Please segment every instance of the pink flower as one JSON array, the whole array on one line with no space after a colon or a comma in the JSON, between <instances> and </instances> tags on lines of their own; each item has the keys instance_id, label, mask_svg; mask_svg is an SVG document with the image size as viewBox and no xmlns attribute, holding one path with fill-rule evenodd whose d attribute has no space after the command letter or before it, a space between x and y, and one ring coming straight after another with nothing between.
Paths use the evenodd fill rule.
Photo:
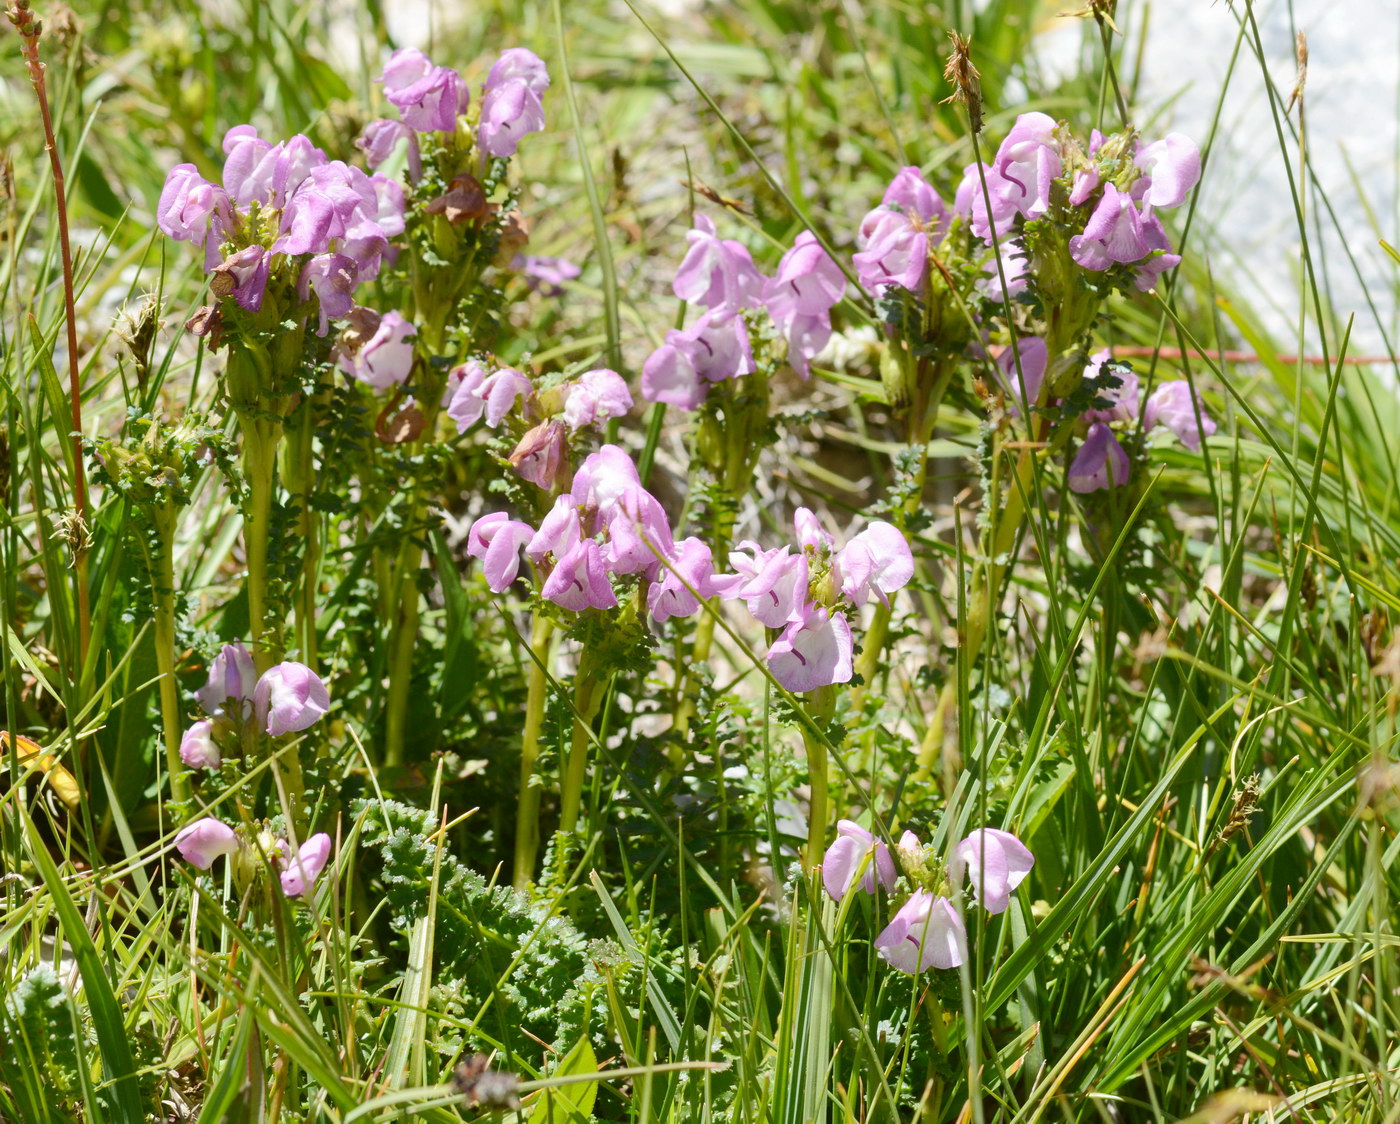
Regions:
<instances>
[{"instance_id":1,"label":"pink flower","mask_svg":"<svg viewBox=\"0 0 1400 1124\"><path fill-rule=\"evenodd\" d=\"M211 270L221 259L221 247L234 223L233 209L226 190L204 180L192 163L173 166L168 174L157 206L157 226L175 241L188 241L205 249L205 270Z\"/></svg>"},{"instance_id":2,"label":"pink flower","mask_svg":"<svg viewBox=\"0 0 1400 1124\"><path fill-rule=\"evenodd\" d=\"M517 254L511 263L512 268L519 270L526 278L530 287L546 297L556 297L562 295L564 283L580 277L581 268L566 258L554 256L540 256Z\"/></svg>"},{"instance_id":3,"label":"pink flower","mask_svg":"<svg viewBox=\"0 0 1400 1124\"><path fill-rule=\"evenodd\" d=\"M736 573L715 578L714 590L722 599L744 599L752 615L761 623L772 628L784 628L790 624L803 622L807 618L809 571L806 555L801 552L793 554L788 546L765 552L751 541L744 541L728 557Z\"/></svg>"},{"instance_id":4,"label":"pink flower","mask_svg":"<svg viewBox=\"0 0 1400 1124\"><path fill-rule=\"evenodd\" d=\"M822 864L823 884L832 898L838 902L856 885L866 893L875 894L877 884L888 890L893 888L898 876L894 861L889 849L883 841L878 840L868 831L852 821L844 819L839 821L837 838L825 853Z\"/></svg>"},{"instance_id":5,"label":"pink flower","mask_svg":"<svg viewBox=\"0 0 1400 1124\"><path fill-rule=\"evenodd\" d=\"M256 674L252 656L241 640L225 646L211 663L207 682L204 687L195 692L195 697L207 715L221 714L230 701L236 703L235 710L246 715L252 700Z\"/></svg>"},{"instance_id":6,"label":"pink flower","mask_svg":"<svg viewBox=\"0 0 1400 1124\"><path fill-rule=\"evenodd\" d=\"M1015 835L998 829L984 828L972 832L955 847L949 873L956 884L967 874L974 898L990 913L998 914L1008 909L1011 893L1026 877L1034 866L1034 856Z\"/></svg>"},{"instance_id":7,"label":"pink flower","mask_svg":"<svg viewBox=\"0 0 1400 1124\"><path fill-rule=\"evenodd\" d=\"M1070 237L1069 244L1071 258L1082 267L1092 271L1103 271L1115 263L1134 263L1147 256L1151 249L1144 237L1141 217L1130 195L1120 192L1111 182L1105 185L1102 198L1086 225L1083 234Z\"/></svg>"},{"instance_id":8,"label":"pink flower","mask_svg":"<svg viewBox=\"0 0 1400 1124\"><path fill-rule=\"evenodd\" d=\"M775 679L790 692L806 692L827 685L848 682L852 675L853 640L850 628L843 612L832 612L821 606L810 606L803 619L789 624L767 652L768 665Z\"/></svg>"},{"instance_id":9,"label":"pink flower","mask_svg":"<svg viewBox=\"0 0 1400 1124\"><path fill-rule=\"evenodd\" d=\"M1110 404L1105 407L1097 407L1086 411L1082 416L1087 421L1113 422L1134 420L1138 417L1140 388L1138 376L1133 371L1119 368L1113 372L1120 381L1119 386L1101 391L1100 398L1108 400ZM1085 373L1086 378L1096 377L1106 363L1111 360L1111 350L1106 348L1093 354Z\"/></svg>"},{"instance_id":10,"label":"pink flower","mask_svg":"<svg viewBox=\"0 0 1400 1124\"><path fill-rule=\"evenodd\" d=\"M1074 492L1084 494L1126 484L1130 473L1130 464L1127 455L1108 426L1102 422L1093 422L1068 472L1069 487Z\"/></svg>"},{"instance_id":11,"label":"pink flower","mask_svg":"<svg viewBox=\"0 0 1400 1124\"><path fill-rule=\"evenodd\" d=\"M669 558L670 566L663 566L657 578L648 588L648 611L654 620L661 622L674 617L689 617L699 609L700 599L711 596L712 560L710 548L698 538L690 537L676 543L674 552Z\"/></svg>"},{"instance_id":12,"label":"pink flower","mask_svg":"<svg viewBox=\"0 0 1400 1124\"><path fill-rule=\"evenodd\" d=\"M1154 213L1143 217L1140 224L1140 231L1149 252L1159 251L1140 263L1135 271L1135 287L1142 291L1147 291L1153 287L1158 276L1179 265L1181 259L1180 255L1173 253L1171 243L1158 217Z\"/></svg>"},{"instance_id":13,"label":"pink flower","mask_svg":"<svg viewBox=\"0 0 1400 1124\"><path fill-rule=\"evenodd\" d=\"M1171 430L1182 444L1193 451L1200 451L1202 436L1208 437L1216 433L1217 425L1206 413L1186 380L1170 380L1159 385L1148 398L1143 414L1144 428L1150 430L1161 424Z\"/></svg>"},{"instance_id":14,"label":"pink flower","mask_svg":"<svg viewBox=\"0 0 1400 1124\"><path fill-rule=\"evenodd\" d=\"M369 123L354 144L365 153L367 166L372 170L377 169L389 159L400 142L405 142L410 181L415 184L422 178L422 157L416 131L405 122L389 119L381 119Z\"/></svg>"},{"instance_id":15,"label":"pink flower","mask_svg":"<svg viewBox=\"0 0 1400 1124\"><path fill-rule=\"evenodd\" d=\"M535 536L535 530L526 523L510 519L505 513L495 513L478 518L468 534L468 555L482 561L489 588L499 594L510 587L518 576L520 565L519 551Z\"/></svg>"},{"instance_id":16,"label":"pink flower","mask_svg":"<svg viewBox=\"0 0 1400 1124\"><path fill-rule=\"evenodd\" d=\"M609 369L596 369L584 373L569 386L563 414L564 420L572 432L589 425L597 425L611 418L624 416L632 407L633 400L625 382L617 373Z\"/></svg>"},{"instance_id":17,"label":"pink flower","mask_svg":"<svg viewBox=\"0 0 1400 1124\"><path fill-rule=\"evenodd\" d=\"M420 132L455 132L457 116L468 107L470 92L460 76L450 68L434 66L421 52L413 48L404 48L394 52L387 62L381 77L387 100L398 108L405 122Z\"/></svg>"},{"instance_id":18,"label":"pink flower","mask_svg":"<svg viewBox=\"0 0 1400 1124\"><path fill-rule=\"evenodd\" d=\"M184 859L201 870L209 869L217 857L234 853L239 847L238 837L231 827L212 817L204 817L184 827L175 837L174 845Z\"/></svg>"},{"instance_id":19,"label":"pink flower","mask_svg":"<svg viewBox=\"0 0 1400 1124\"><path fill-rule=\"evenodd\" d=\"M1173 208L1184 201L1199 180L1201 171L1201 159L1198 149L1189 138L1179 133L1170 133L1161 140L1139 147L1133 164L1144 173L1132 186L1132 197L1143 204L1145 210L1161 207Z\"/></svg>"},{"instance_id":20,"label":"pink flower","mask_svg":"<svg viewBox=\"0 0 1400 1124\"><path fill-rule=\"evenodd\" d=\"M609 582L601 548L594 539L586 539L577 544L558 560L541 590L543 596L564 608L579 612L589 608L605 609L617 606L616 597Z\"/></svg>"},{"instance_id":21,"label":"pink flower","mask_svg":"<svg viewBox=\"0 0 1400 1124\"><path fill-rule=\"evenodd\" d=\"M1018 212L1029 219L1036 218L1048 209L1050 184L1060 173L1062 165L1055 134L1057 125L1054 119L1043 113L1034 112L1020 115L998 150L993 166L1007 201L1013 204Z\"/></svg>"},{"instance_id":22,"label":"pink flower","mask_svg":"<svg viewBox=\"0 0 1400 1124\"><path fill-rule=\"evenodd\" d=\"M254 710L259 724L264 725L268 734L275 737L291 732L304 731L314 724L328 711L330 703L327 689L319 677L307 665L289 661L274 666L262 675L254 689Z\"/></svg>"},{"instance_id":23,"label":"pink flower","mask_svg":"<svg viewBox=\"0 0 1400 1124\"><path fill-rule=\"evenodd\" d=\"M926 890L915 891L873 943L880 956L896 969L913 976L932 967L947 969L958 967L964 962L966 953L966 936L963 924L952 904L946 897L936 897Z\"/></svg>"},{"instance_id":24,"label":"pink flower","mask_svg":"<svg viewBox=\"0 0 1400 1124\"><path fill-rule=\"evenodd\" d=\"M359 277L357 264L354 259L339 253L326 253L309 259L299 275L297 290L300 300L307 301L314 290L318 301L319 321L317 335L324 337L328 330L330 320L346 317L354 306L353 295Z\"/></svg>"},{"instance_id":25,"label":"pink flower","mask_svg":"<svg viewBox=\"0 0 1400 1124\"><path fill-rule=\"evenodd\" d=\"M922 292L928 269L928 235L915 227L902 213L882 207L868 213L860 228L861 249L852 258L862 287L876 293L885 286L899 286L915 293Z\"/></svg>"},{"instance_id":26,"label":"pink flower","mask_svg":"<svg viewBox=\"0 0 1400 1124\"><path fill-rule=\"evenodd\" d=\"M210 719L201 719L193 724L183 735L180 747L180 756L185 765L193 769L218 769L221 764L221 754L212 737L213 723Z\"/></svg>"},{"instance_id":27,"label":"pink flower","mask_svg":"<svg viewBox=\"0 0 1400 1124\"><path fill-rule=\"evenodd\" d=\"M1008 393L1008 399L1018 413L1022 400L1018 387L1024 388L1025 402L1033 407L1037 402L1048 364L1047 345L1043 338L1031 336L1019 336L1014 348L1008 346L996 360ZM1019 355L1019 373L1016 360Z\"/></svg>"},{"instance_id":28,"label":"pink flower","mask_svg":"<svg viewBox=\"0 0 1400 1124\"><path fill-rule=\"evenodd\" d=\"M494 157L510 157L516 153L520 140L528 134L542 131L545 127L545 118L541 99L523 78L510 78L493 87L488 84L482 103L481 119L478 132L478 143L483 151Z\"/></svg>"},{"instance_id":29,"label":"pink flower","mask_svg":"<svg viewBox=\"0 0 1400 1124\"><path fill-rule=\"evenodd\" d=\"M464 433L484 417L489 428L497 428L514 407L517 400L529 399L534 391L531 379L513 368L503 367L490 372L484 364L474 359L470 359L449 373L447 414L456 424L459 434Z\"/></svg>"},{"instance_id":30,"label":"pink flower","mask_svg":"<svg viewBox=\"0 0 1400 1124\"><path fill-rule=\"evenodd\" d=\"M503 51L492 67L485 82L485 89L491 90L510 80L523 80L531 91L541 98L551 84L546 65L536 54L526 48L509 48Z\"/></svg>"},{"instance_id":31,"label":"pink flower","mask_svg":"<svg viewBox=\"0 0 1400 1124\"><path fill-rule=\"evenodd\" d=\"M888 607L888 595L905 586L913 577L915 568L913 556L904 534L892 524L873 520L863 531L849 541L836 556L836 566L843 594L857 607L864 606L872 593Z\"/></svg>"},{"instance_id":32,"label":"pink flower","mask_svg":"<svg viewBox=\"0 0 1400 1124\"><path fill-rule=\"evenodd\" d=\"M719 239L713 222L706 215L696 215L695 227L687 235L690 248L677 271L673 284L673 290L677 298L713 308L723 305L733 308L752 307L758 303L763 287L763 278L756 268L748 250L737 241Z\"/></svg>"},{"instance_id":33,"label":"pink flower","mask_svg":"<svg viewBox=\"0 0 1400 1124\"><path fill-rule=\"evenodd\" d=\"M223 186L237 207L245 211L254 203L267 204L272 196L275 171L282 147L260 139L254 126L245 124L232 127L225 134L222 147L226 157L222 177Z\"/></svg>"},{"instance_id":34,"label":"pink flower","mask_svg":"<svg viewBox=\"0 0 1400 1124\"><path fill-rule=\"evenodd\" d=\"M410 341L416 334L416 328L396 311L390 311L382 316L374 334L353 356L342 354L338 363L345 373L377 390L384 390L407 382L413 367L413 345Z\"/></svg>"},{"instance_id":35,"label":"pink flower","mask_svg":"<svg viewBox=\"0 0 1400 1124\"><path fill-rule=\"evenodd\" d=\"M285 841L280 841L281 863L280 883L285 896L291 898L303 896L329 862L332 846L330 836L324 832L313 835L302 844L295 855L289 855L290 847Z\"/></svg>"},{"instance_id":36,"label":"pink flower","mask_svg":"<svg viewBox=\"0 0 1400 1124\"><path fill-rule=\"evenodd\" d=\"M826 251L812 232L805 230L797 235L793 245L781 259L775 276L764 282L763 301L771 309L775 300L800 316L826 316L834 305L842 299L846 288L846 279L839 266Z\"/></svg>"},{"instance_id":37,"label":"pink flower","mask_svg":"<svg viewBox=\"0 0 1400 1124\"><path fill-rule=\"evenodd\" d=\"M743 316L734 310L722 306L709 311L687 330L670 330L662 347L653 352L644 365L641 383L643 396L650 401L659 401L685 409L695 409L706 398L710 384L751 373L755 369L746 325Z\"/></svg>"}]
</instances>

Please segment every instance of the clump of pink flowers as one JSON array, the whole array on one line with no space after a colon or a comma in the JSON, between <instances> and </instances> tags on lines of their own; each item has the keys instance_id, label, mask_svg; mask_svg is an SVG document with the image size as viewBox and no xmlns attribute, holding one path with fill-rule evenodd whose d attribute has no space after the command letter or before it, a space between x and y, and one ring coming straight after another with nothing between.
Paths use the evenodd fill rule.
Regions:
<instances>
[{"instance_id":1,"label":"clump of pink flowers","mask_svg":"<svg viewBox=\"0 0 1400 1124\"><path fill-rule=\"evenodd\" d=\"M873 942L878 954L896 970L915 975L932 967L950 969L965 963L967 943L965 925L948 893L966 880L972 900L993 915L1009 908L1011 894L1034 869L1034 856L1014 834L998 829L978 828L957 844L945 872L930 862L926 848L912 832L905 831L894 849L851 820L841 820L836 839L828 849L821 865L823 885L837 902L853 889L874 895L879 887L890 893L897 887L900 871L916 886Z\"/></svg>"},{"instance_id":2,"label":"clump of pink flowers","mask_svg":"<svg viewBox=\"0 0 1400 1124\"><path fill-rule=\"evenodd\" d=\"M278 871L279 883L285 898L297 898L305 896L329 862L333 848L332 840L327 833L315 833L294 850L285 838L268 838L258 840ZM206 816L187 825L175 837L174 846L184 860L201 870L208 870L219 857L247 855L254 849L238 830L213 817Z\"/></svg>"}]
</instances>

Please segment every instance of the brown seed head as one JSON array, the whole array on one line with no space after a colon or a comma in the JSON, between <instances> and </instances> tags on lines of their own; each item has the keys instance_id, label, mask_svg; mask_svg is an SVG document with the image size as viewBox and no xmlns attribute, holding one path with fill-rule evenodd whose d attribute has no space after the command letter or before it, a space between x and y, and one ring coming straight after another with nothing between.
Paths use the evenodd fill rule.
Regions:
<instances>
[{"instance_id":1,"label":"brown seed head","mask_svg":"<svg viewBox=\"0 0 1400 1124\"><path fill-rule=\"evenodd\" d=\"M953 92L942 103L960 102L967 107L971 131L975 134L980 132L983 126L980 75L970 58L970 41L962 36L957 30L951 30L949 36L952 46L944 72L944 77L953 87Z\"/></svg>"}]
</instances>

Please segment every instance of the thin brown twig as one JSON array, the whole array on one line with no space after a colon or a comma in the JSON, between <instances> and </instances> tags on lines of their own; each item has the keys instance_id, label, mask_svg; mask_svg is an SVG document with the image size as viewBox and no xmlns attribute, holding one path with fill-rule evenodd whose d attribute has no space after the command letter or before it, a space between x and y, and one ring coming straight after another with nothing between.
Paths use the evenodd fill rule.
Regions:
<instances>
[{"instance_id":1,"label":"thin brown twig","mask_svg":"<svg viewBox=\"0 0 1400 1124\"><path fill-rule=\"evenodd\" d=\"M88 548L87 493L82 447L81 392L72 259L67 212L64 174L56 143L46 88L45 66L39 57L39 41L43 31L42 23L30 9L28 0L15 0L6 12L19 33L23 54L38 101L55 190L56 216L59 232L65 306L72 426L70 437L72 448L75 524L68 536L74 558L78 619L78 657L75 682L81 681L90 639L90 613L87 558Z\"/></svg>"}]
</instances>

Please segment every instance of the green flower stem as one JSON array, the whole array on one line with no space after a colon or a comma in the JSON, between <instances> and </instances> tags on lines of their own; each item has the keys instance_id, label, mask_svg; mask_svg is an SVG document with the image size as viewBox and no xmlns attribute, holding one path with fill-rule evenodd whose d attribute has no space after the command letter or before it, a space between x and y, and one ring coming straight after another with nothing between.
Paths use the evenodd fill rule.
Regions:
<instances>
[{"instance_id":1,"label":"green flower stem","mask_svg":"<svg viewBox=\"0 0 1400 1124\"><path fill-rule=\"evenodd\" d=\"M407 718L413 667L413 659L420 615L420 600L416 577L421 560L421 550L410 536L403 544L394 570L398 595L396 605L391 608L391 631L388 698L386 708L386 763L390 765L403 764L406 745Z\"/></svg>"},{"instance_id":2,"label":"green flower stem","mask_svg":"<svg viewBox=\"0 0 1400 1124\"><path fill-rule=\"evenodd\" d=\"M576 713L565 774L562 781L560 830L565 833L574 833L579 819L589 756L591 723L606 692L608 680L595 674L589 666L585 653L576 676L574 705Z\"/></svg>"},{"instance_id":3,"label":"green flower stem","mask_svg":"<svg viewBox=\"0 0 1400 1124\"><path fill-rule=\"evenodd\" d=\"M180 754L183 724L175 672L176 625L173 550L176 510L172 505L163 505L154 520L155 548L143 542L147 565L155 596L154 640L157 666L159 674L162 723L172 798L177 802L188 801L190 794L188 779Z\"/></svg>"},{"instance_id":4,"label":"green flower stem","mask_svg":"<svg viewBox=\"0 0 1400 1124\"><path fill-rule=\"evenodd\" d=\"M281 436L282 424L262 417L250 417L245 414L241 419L243 431L243 469L248 495L244 516L245 551L248 567L247 585L250 631L255 667L260 675L276 662L281 652L275 636L269 635L267 613L269 578L268 563L272 506L275 487L277 451Z\"/></svg>"},{"instance_id":5,"label":"green flower stem","mask_svg":"<svg viewBox=\"0 0 1400 1124\"><path fill-rule=\"evenodd\" d=\"M319 526L310 502L315 485L314 439L316 413L321 395L319 386L316 393L304 399L291 427L293 439L288 442L285 477L290 491L298 500L298 534L304 545L302 580L296 607L295 635L302 662L314 668L317 664L318 639L316 626L320 555Z\"/></svg>"},{"instance_id":6,"label":"green flower stem","mask_svg":"<svg viewBox=\"0 0 1400 1124\"><path fill-rule=\"evenodd\" d=\"M807 867L810 871L821 862L824 853L828 819L830 814L829 773L830 766L825 743L804 723L801 729L807 758L811 793L809 811L809 827L806 862ZM835 704L835 688L829 685L815 689L807 695L808 713L815 722L825 725L834 714Z\"/></svg>"},{"instance_id":7,"label":"green flower stem","mask_svg":"<svg viewBox=\"0 0 1400 1124\"><path fill-rule=\"evenodd\" d=\"M525 889L532 882L540 841L539 809L540 805L540 791L534 776L547 699L549 658L554 624L542 613L536 612L532 624L530 645L533 659L528 680L526 713L522 736L513 882L517 889Z\"/></svg>"}]
</instances>

